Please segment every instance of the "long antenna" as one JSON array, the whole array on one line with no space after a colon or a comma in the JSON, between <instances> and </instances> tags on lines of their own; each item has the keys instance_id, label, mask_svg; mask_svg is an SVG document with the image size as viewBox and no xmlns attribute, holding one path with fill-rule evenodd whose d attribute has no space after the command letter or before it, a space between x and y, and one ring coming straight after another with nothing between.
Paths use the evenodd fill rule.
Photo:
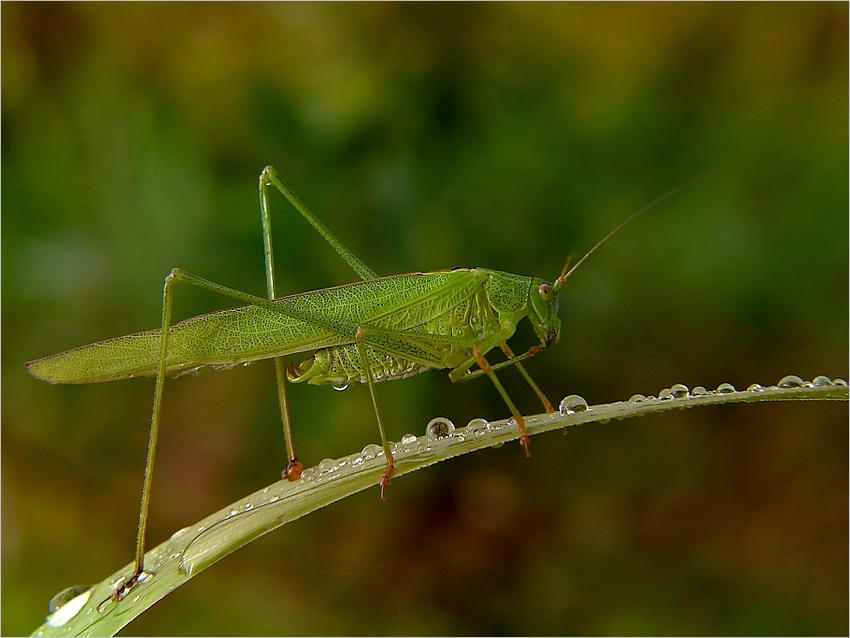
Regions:
<instances>
[{"instance_id":1,"label":"long antenna","mask_svg":"<svg viewBox=\"0 0 850 638\"><path fill-rule=\"evenodd\" d=\"M783 142L766 148L752 154L736 158L700 174L679 186L672 189L647 204L627 218L611 231L586 253L568 270L570 259L566 263L562 272L553 285L554 290L560 289L573 272L591 255L614 235L629 223L645 212L671 196L733 165L747 161L761 155L772 152L790 144L789 142Z\"/></svg>"}]
</instances>

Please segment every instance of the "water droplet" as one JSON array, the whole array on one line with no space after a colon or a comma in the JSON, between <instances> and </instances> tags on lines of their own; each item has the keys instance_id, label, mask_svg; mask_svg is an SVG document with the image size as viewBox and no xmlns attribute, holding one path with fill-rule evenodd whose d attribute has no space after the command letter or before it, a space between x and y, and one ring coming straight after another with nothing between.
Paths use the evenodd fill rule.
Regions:
<instances>
[{"instance_id":1,"label":"water droplet","mask_svg":"<svg viewBox=\"0 0 850 638\"><path fill-rule=\"evenodd\" d=\"M46 621L48 625L55 628L64 625L76 616L86 604L91 596L93 591L93 587L79 586L74 586L66 589L55 595L50 601L48 607L48 616Z\"/></svg>"},{"instance_id":2,"label":"water droplet","mask_svg":"<svg viewBox=\"0 0 850 638\"><path fill-rule=\"evenodd\" d=\"M444 417L436 417L430 421L426 427L426 434L429 441L434 441L452 436L455 429L455 427L451 420Z\"/></svg>"},{"instance_id":3,"label":"water droplet","mask_svg":"<svg viewBox=\"0 0 850 638\"><path fill-rule=\"evenodd\" d=\"M642 394L637 393L639 394L635 394L630 397L629 401L633 403L640 403L645 401L646 397Z\"/></svg>"},{"instance_id":4,"label":"water droplet","mask_svg":"<svg viewBox=\"0 0 850 638\"><path fill-rule=\"evenodd\" d=\"M498 449L502 447L504 445L504 441L496 443L492 444L494 445L489 446L494 449Z\"/></svg>"},{"instance_id":5,"label":"water droplet","mask_svg":"<svg viewBox=\"0 0 850 638\"><path fill-rule=\"evenodd\" d=\"M829 386L833 385L832 380L828 377L824 375L820 375L815 377L812 382L814 387Z\"/></svg>"},{"instance_id":6,"label":"water droplet","mask_svg":"<svg viewBox=\"0 0 850 638\"><path fill-rule=\"evenodd\" d=\"M562 400L559 405L559 410L561 414L565 416L587 411L588 407L587 401L582 397L578 395L569 395Z\"/></svg>"},{"instance_id":7,"label":"water droplet","mask_svg":"<svg viewBox=\"0 0 850 638\"><path fill-rule=\"evenodd\" d=\"M66 588L52 597L48 604L48 615L53 613L73 599L80 595L92 590L92 587L79 585Z\"/></svg>"},{"instance_id":8,"label":"water droplet","mask_svg":"<svg viewBox=\"0 0 850 638\"><path fill-rule=\"evenodd\" d=\"M252 510L254 506L253 505L251 502L249 502L245 504L243 508L246 512Z\"/></svg>"},{"instance_id":9,"label":"water droplet","mask_svg":"<svg viewBox=\"0 0 850 638\"><path fill-rule=\"evenodd\" d=\"M674 398L686 398L690 396L690 391L688 387L684 384L676 383L671 388L671 392Z\"/></svg>"},{"instance_id":10,"label":"water droplet","mask_svg":"<svg viewBox=\"0 0 850 638\"><path fill-rule=\"evenodd\" d=\"M143 584L153 579L154 575L152 572L142 571L136 580L137 584Z\"/></svg>"},{"instance_id":11,"label":"water droplet","mask_svg":"<svg viewBox=\"0 0 850 638\"><path fill-rule=\"evenodd\" d=\"M195 564L193 560L187 563L182 559L181 562L178 566L178 571L189 577L193 575L195 568ZM303 473L302 476L303 479Z\"/></svg>"},{"instance_id":12,"label":"water droplet","mask_svg":"<svg viewBox=\"0 0 850 638\"><path fill-rule=\"evenodd\" d=\"M798 376L794 375L787 375L780 380L777 387L784 388L791 388L802 387L804 384L803 380Z\"/></svg>"},{"instance_id":13,"label":"water droplet","mask_svg":"<svg viewBox=\"0 0 850 638\"><path fill-rule=\"evenodd\" d=\"M368 445L364 447L361 453L361 456L364 461L368 461L372 459L377 458L381 453L382 451L379 445L373 443Z\"/></svg>"},{"instance_id":14,"label":"water droplet","mask_svg":"<svg viewBox=\"0 0 850 638\"><path fill-rule=\"evenodd\" d=\"M764 392L764 387L757 383L755 383L750 385L746 390L752 393L759 393Z\"/></svg>"},{"instance_id":15,"label":"water droplet","mask_svg":"<svg viewBox=\"0 0 850 638\"><path fill-rule=\"evenodd\" d=\"M239 510L234 508L230 510L228 517L231 517L237 515L239 512Z\"/></svg>"},{"instance_id":16,"label":"water droplet","mask_svg":"<svg viewBox=\"0 0 850 638\"><path fill-rule=\"evenodd\" d=\"M720 394L725 394L732 393L736 392L736 388L732 384L728 383L723 383L718 386L716 391Z\"/></svg>"},{"instance_id":17,"label":"water droplet","mask_svg":"<svg viewBox=\"0 0 850 638\"><path fill-rule=\"evenodd\" d=\"M189 527L185 527L173 533L170 538L170 541L175 542L179 540L182 537L189 531Z\"/></svg>"},{"instance_id":18,"label":"water droplet","mask_svg":"<svg viewBox=\"0 0 850 638\"><path fill-rule=\"evenodd\" d=\"M403 447L409 447L413 445L417 442L417 437L410 433L404 435L401 439L401 443Z\"/></svg>"},{"instance_id":19,"label":"water droplet","mask_svg":"<svg viewBox=\"0 0 850 638\"><path fill-rule=\"evenodd\" d=\"M335 471L337 468L335 461L329 458L326 458L319 462L318 468L320 474L326 474Z\"/></svg>"},{"instance_id":20,"label":"water droplet","mask_svg":"<svg viewBox=\"0 0 850 638\"><path fill-rule=\"evenodd\" d=\"M300 479L303 482L310 482L316 479L318 474L315 468L306 468L302 473Z\"/></svg>"},{"instance_id":21,"label":"water droplet","mask_svg":"<svg viewBox=\"0 0 850 638\"><path fill-rule=\"evenodd\" d=\"M279 496L275 495L276 496L272 496L269 500L269 503L274 503L278 501L279 500Z\"/></svg>"},{"instance_id":22,"label":"water droplet","mask_svg":"<svg viewBox=\"0 0 850 638\"><path fill-rule=\"evenodd\" d=\"M334 384L332 385L333 389L340 392L344 391L349 387L349 383L343 383L339 384Z\"/></svg>"},{"instance_id":23,"label":"water droplet","mask_svg":"<svg viewBox=\"0 0 850 638\"><path fill-rule=\"evenodd\" d=\"M662 401L671 400L675 397L674 396L670 388L664 388L659 392L658 399Z\"/></svg>"},{"instance_id":24,"label":"water droplet","mask_svg":"<svg viewBox=\"0 0 850 638\"><path fill-rule=\"evenodd\" d=\"M695 386L691 392L692 396L703 396L707 395L707 391L705 387L701 386Z\"/></svg>"},{"instance_id":25,"label":"water droplet","mask_svg":"<svg viewBox=\"0 0 850 638\"><path fill-rule=\"evenodd\" d=\"M832 385L836 387L847 387L847 381L844 381L846 380L839 378L837 378L833 380Z\"/></svg>"},{"instance_id":26,"label":"water droplet","mask_svg":"<svg viewBox=\"0 0 850 638\"><path fill-rule=\"evenodd\" d=\"M488 431L489 427L489 423L485 419L481 418L475 418L468 423L467 428L468 433L472 436L482 436Z\"/></svg>"}]
</instances>

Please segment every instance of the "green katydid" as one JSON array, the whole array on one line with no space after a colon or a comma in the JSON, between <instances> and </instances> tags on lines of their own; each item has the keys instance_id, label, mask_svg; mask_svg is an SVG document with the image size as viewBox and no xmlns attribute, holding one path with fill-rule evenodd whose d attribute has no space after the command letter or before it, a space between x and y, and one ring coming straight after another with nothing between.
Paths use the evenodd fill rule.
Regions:
<instances>
[{"instance_id":1,"label":"green katydid","mask_svg":"<svg viewBox=\"0 0 850 638\"><path fill-rule=\"evenodd\" d=\"M143 575L146 531L165 376L203 367L223 367L274 357L288 461L283 477L296 481L304 469L295 452L287 402L286 381L343 386L356 382L368 384L387 465L380 484L383 501L395 464L373 386L378 382L405 378L433 368L448 369L451 381L466 380L484 374L490 378L516 420L520 442L529 457L529 439L523 418L494 373L499 368L515 364L549 412L554 408L520 363L558 341L560 334L559 291L569 276L598 248L627 223L662 200L708 175L703 175L664 194L623 221L568 270L569 261L553 284L537 278L478 268L466 268L378 277L326 228L269 166L261 172L259 186L268 298L262 298L216 284L176 268L166 277L163 292L161 328L95 343L26 363L31 375L51 383L94 383L141 376L156 376L154 400L137 539L134 576L115 593L127 592ZM268 193L270 185L276 187L361 278L360 282L277 298L275 284ZM174 285L182 281L233 299L247 305L190 318L172 326L171 314ZM540 343L516 357L507 344L521 320L528 318ZM283 369L282 356L315 351L305 362ZM491 366L484 355L498 345L505 355L505 360Z\"/></svg>"}]
</instances>

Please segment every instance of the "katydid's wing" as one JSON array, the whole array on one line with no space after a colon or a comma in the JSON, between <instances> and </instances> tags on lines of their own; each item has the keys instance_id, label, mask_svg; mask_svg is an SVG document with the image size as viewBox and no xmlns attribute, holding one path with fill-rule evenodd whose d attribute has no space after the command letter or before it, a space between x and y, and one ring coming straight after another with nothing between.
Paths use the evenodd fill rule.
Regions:
<instances>
[{"instance_id":1,"label":"katydid's wing","mask_svg":"<svg viewBox=\"0 0 850 638\"><path fill-rule=\"evenodd\" d=\"M226 366L316 349L353 343L357 327L364 324L396 330L418 326L443 312L475 292L486 276L475 270L456 270L431 273L392 276L285 297L275 300L281 312L258 306L244 306L194 317L172 326L166 365L169 374L204 366ZM159 363L161 343L160 330L150 330L89 345L28 363L27 367L34 376L52 383L93 383L139 376L155 375Z\"/></svg>"}]
</instances>

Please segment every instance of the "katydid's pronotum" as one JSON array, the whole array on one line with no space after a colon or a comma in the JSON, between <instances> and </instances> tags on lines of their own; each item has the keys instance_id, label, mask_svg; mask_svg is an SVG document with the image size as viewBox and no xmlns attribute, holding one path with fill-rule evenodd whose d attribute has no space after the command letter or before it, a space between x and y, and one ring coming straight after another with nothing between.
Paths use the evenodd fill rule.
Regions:
<instances>
[{"instance_id":1,"label":"katydid's pronotum","mask_svg":"<svg viewBox=\"0 0 850 638\"><path fill-rule=\"evenodd\" d=\"M566 265L553 284L538 278L475 268L466 268L380 277L359 260L317 219L269 165L261 173L259 186L268 299L258 297L216 284L176 268L166 277L163 293L161 328L99 342L27 363L29 373L51 383L94 383L141 376L156 376L154 401L137 539L134 576L115 593L128 591L144 572L145 538L165 376L205 367L224 367L274 357L288 461L283 477L297 481L303 469L293 444L285 382L346 386L352 382L367 383L371 395L387 465L380 482L382 500L393 473L394 461L375 393L375 383L409 377L432 368L448 369L452 381L466 380L484 374L490 378L516 420L521 443L528 457L530 442L523 418L494 373L500 368L515 364L549 412L554 408L520 363L560 339L559 291L572 272L614 233L647 209L706 175L666 193L629 217L591 249L568 271ZM276 294L268 196L269 186L275 186L361 278L360 282L278 298ZM233 299L247 305L190 318L172 326L171 315L174 285L182 281ZM524 317L530 322L540 343L515 356L507 343ZM314 350L305 362L284 369L282 356ZM506 360L490 366L485 355L498 345Z\"/></svg>"}]
</instances>

